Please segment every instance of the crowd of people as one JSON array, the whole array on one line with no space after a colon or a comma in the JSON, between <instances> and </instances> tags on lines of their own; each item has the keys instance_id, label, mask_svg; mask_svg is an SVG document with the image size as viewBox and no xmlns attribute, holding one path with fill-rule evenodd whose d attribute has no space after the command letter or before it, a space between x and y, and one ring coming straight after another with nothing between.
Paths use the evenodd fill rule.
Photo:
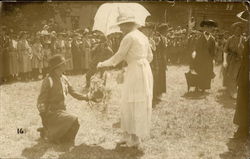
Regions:
<instances>
[{"instance_id":1,"label":"crowd of people","mask_svg":"<svg viewBox=\"0 0 250 159\"><path fill-rule=\"evenodd\" d=\"M107 48L114 51L118 48L121 35L120 33L115 33L106 37L101 33L97 31L90 31L87 29L80 29L69 32L60 32L50 31L49 26L45 25L41 30L34 33L26 31L21 31L18 33L11 29L4 26L1 27L1 49L0 56L1 70L0 74L1 80L1 84L5 82L11 82L19 80L26 81L44 78L48 72L48 62L49 58L56 54L61 54L68 60L67 65L66 74L81 74L88 71L89 69L93 68L92 63L96 63L96 60L101 60L106 53L100 53L100 47ZM110 57L113 51L109 53Z\"/></svg>"},{"instance_id":2,"label":"crowd of people","mask_svg":"<svg viewBox=\"0 0 250 159\"><path fill-rule=\"evenodd\" d=\"M88 88L90 84L90 79L96 72L97 63L105 60L110 57L118 50L123 34L119 32L106 36L101 32L96 30L92 31L88 29L78 29L69 31L59 32L53 31L49 25L44 25L41 29L36 32L21 31L18 33L14 30L5 26L1 26L1 37L0 41L1 47L0 57L1 63L0 72L1 84L21 80L21 81L38 80L46 77L48 73L48 62L49 58L56 54L62 54L68 62L65 74L70 75L82 74L86 73L86 87ZM180 26L174 27L166 23L159 24L147 22L145 26L139 29L146 34L150 41L154 57L151 65L154 77L154 103L157 103L162 93L166 92L166 75L167 65L176 64L192 64L192 54L203 31L194 29L190 30ZM228 88L231 96L235 99L237 90L235 79L240 65L240 61L234 60L236 56L227 56L226 52L232 52L236 46L230 43L241 43L242 41L237 41L237 38L231 38L236 36L246 40L246 33L242 32L242 24L236 24L232 26L233 33L229 35L229 31L224 31L220 30L216 27L212 27L211 34L214 38L215 43L213 57L214 64L223 64L222 71L224 76L223 85ZM230 69L223 69L228 65ZM235 78L230 80L231 77ZM231 65L237 65L237 67Z\"/></svg>"},{"instance_id":3,"label":"crowd of people","mask_svg":"<svg viewBox=\"0 0 250 159\"><path fill-rule=\"evenodd\" d=\"M34 32L23 31L19 32L5 26L1 26L1 51L0 58L2 65L0 75L1 79L1 83L6 82L20 80L27 80L38 79L40 74L41 75L45 76L47 72L48 62L49 57L56 54L63 54L65 58L70 60L67 67L67 74L77 74L87 72L91 66L91 59L95 59L93 51L99 43L107 43L107 46L111 49L113 53L117 51L120 42L122 38L122 34L118 32L105 37L100 31L92 31L88 29L80 29L62 32L56 32L52 30L49 25L45 25L40 31ZM191 55L194 48L195 42L201 31L195 30L187 30L186 28L179 26L174 28L166 24L151 24L152 32L151 36L156 46L161 45L161 40L164 44L165 48L163 52L165 60L164 65L171 64L189 64ZM216 47L215 60L217 64L221 64L223 61L223 53L226 42L230 35L228 31L219 31L218 29L214 29L213 34L216 40ZM158 49L157 52L161 52Z\"/></svg>"}]
</instances>

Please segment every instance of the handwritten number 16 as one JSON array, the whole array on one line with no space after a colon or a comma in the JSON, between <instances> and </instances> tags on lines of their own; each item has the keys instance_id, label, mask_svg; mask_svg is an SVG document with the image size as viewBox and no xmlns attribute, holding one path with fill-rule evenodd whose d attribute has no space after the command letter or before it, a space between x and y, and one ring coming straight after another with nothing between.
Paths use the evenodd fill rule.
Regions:
<instances>
[{"instance_id":1,"label":"handwritten number 16","mask_svg":"<svg viewBox=\"0 0 250 159\"><path fill-rule=\"evenodd\" d=\"M17 134L24 134L26 132L21 128L17 128Z\"/></svg>"}]
</instances>

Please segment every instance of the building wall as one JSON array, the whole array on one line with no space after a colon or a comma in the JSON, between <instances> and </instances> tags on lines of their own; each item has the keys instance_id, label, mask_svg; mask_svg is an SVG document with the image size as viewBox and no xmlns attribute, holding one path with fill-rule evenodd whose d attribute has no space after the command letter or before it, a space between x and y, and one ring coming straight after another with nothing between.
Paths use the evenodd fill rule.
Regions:
<instances>
[{"instance_id":1,"label":"building wall","mask_svg":"<svg viewBox=\"0 0 250 159\"><path fill-rule=\"evenodd\" d=\"M231 24L239 20L238 19L236 16L236 14L245 9L241 3L213 3L207 4L203 3L201 4L197 4L192 7L193 11L193 16L195 17L198 24L204 19L210 19L215 20L218 24L220 29L226 29L226 30L230 29Z\"/></svg>"}]
</instances>

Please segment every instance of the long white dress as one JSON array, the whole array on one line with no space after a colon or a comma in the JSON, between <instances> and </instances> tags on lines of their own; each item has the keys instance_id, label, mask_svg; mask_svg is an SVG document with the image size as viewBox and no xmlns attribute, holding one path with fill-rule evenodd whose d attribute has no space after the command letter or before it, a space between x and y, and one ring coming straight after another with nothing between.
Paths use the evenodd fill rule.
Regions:
<instances>
[{"instance_id":1,"label":"long white dress","mask_svg":"<svg viewBox=\"0 0 250 159\"><path fill-rule=\"evenodd\" d=\"M126 35L122 40L119 48L116 54L106 61L102 62L102 66L115 66L124 59L128 64L124 77L124 82L122 90L121 107L121 129L126 132L130 134L134 134L141 138L144 138L149 136L151 122L152 106L153 82L153 78L151 68L149 63L152 61L153 57L148 38L144 34L138 30L134 30Z\"/></svg>"}]
</instances>

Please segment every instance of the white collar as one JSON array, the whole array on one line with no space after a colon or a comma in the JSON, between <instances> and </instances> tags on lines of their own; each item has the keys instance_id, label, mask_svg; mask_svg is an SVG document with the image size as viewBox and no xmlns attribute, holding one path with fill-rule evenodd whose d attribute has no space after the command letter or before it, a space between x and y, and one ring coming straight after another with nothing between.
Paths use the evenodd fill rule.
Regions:
<instances>
[{"instance_id":1,"label":"white collar","mask_svg":"<svg viewBox=\"0 0 250 159\"><path fill-rule=\"evenodd\" d=\"M204 34L206 40L208 41L211 35L210 36L209 32L207 36L206 32L202 33Z\"/></svg>"}]
</instances>

